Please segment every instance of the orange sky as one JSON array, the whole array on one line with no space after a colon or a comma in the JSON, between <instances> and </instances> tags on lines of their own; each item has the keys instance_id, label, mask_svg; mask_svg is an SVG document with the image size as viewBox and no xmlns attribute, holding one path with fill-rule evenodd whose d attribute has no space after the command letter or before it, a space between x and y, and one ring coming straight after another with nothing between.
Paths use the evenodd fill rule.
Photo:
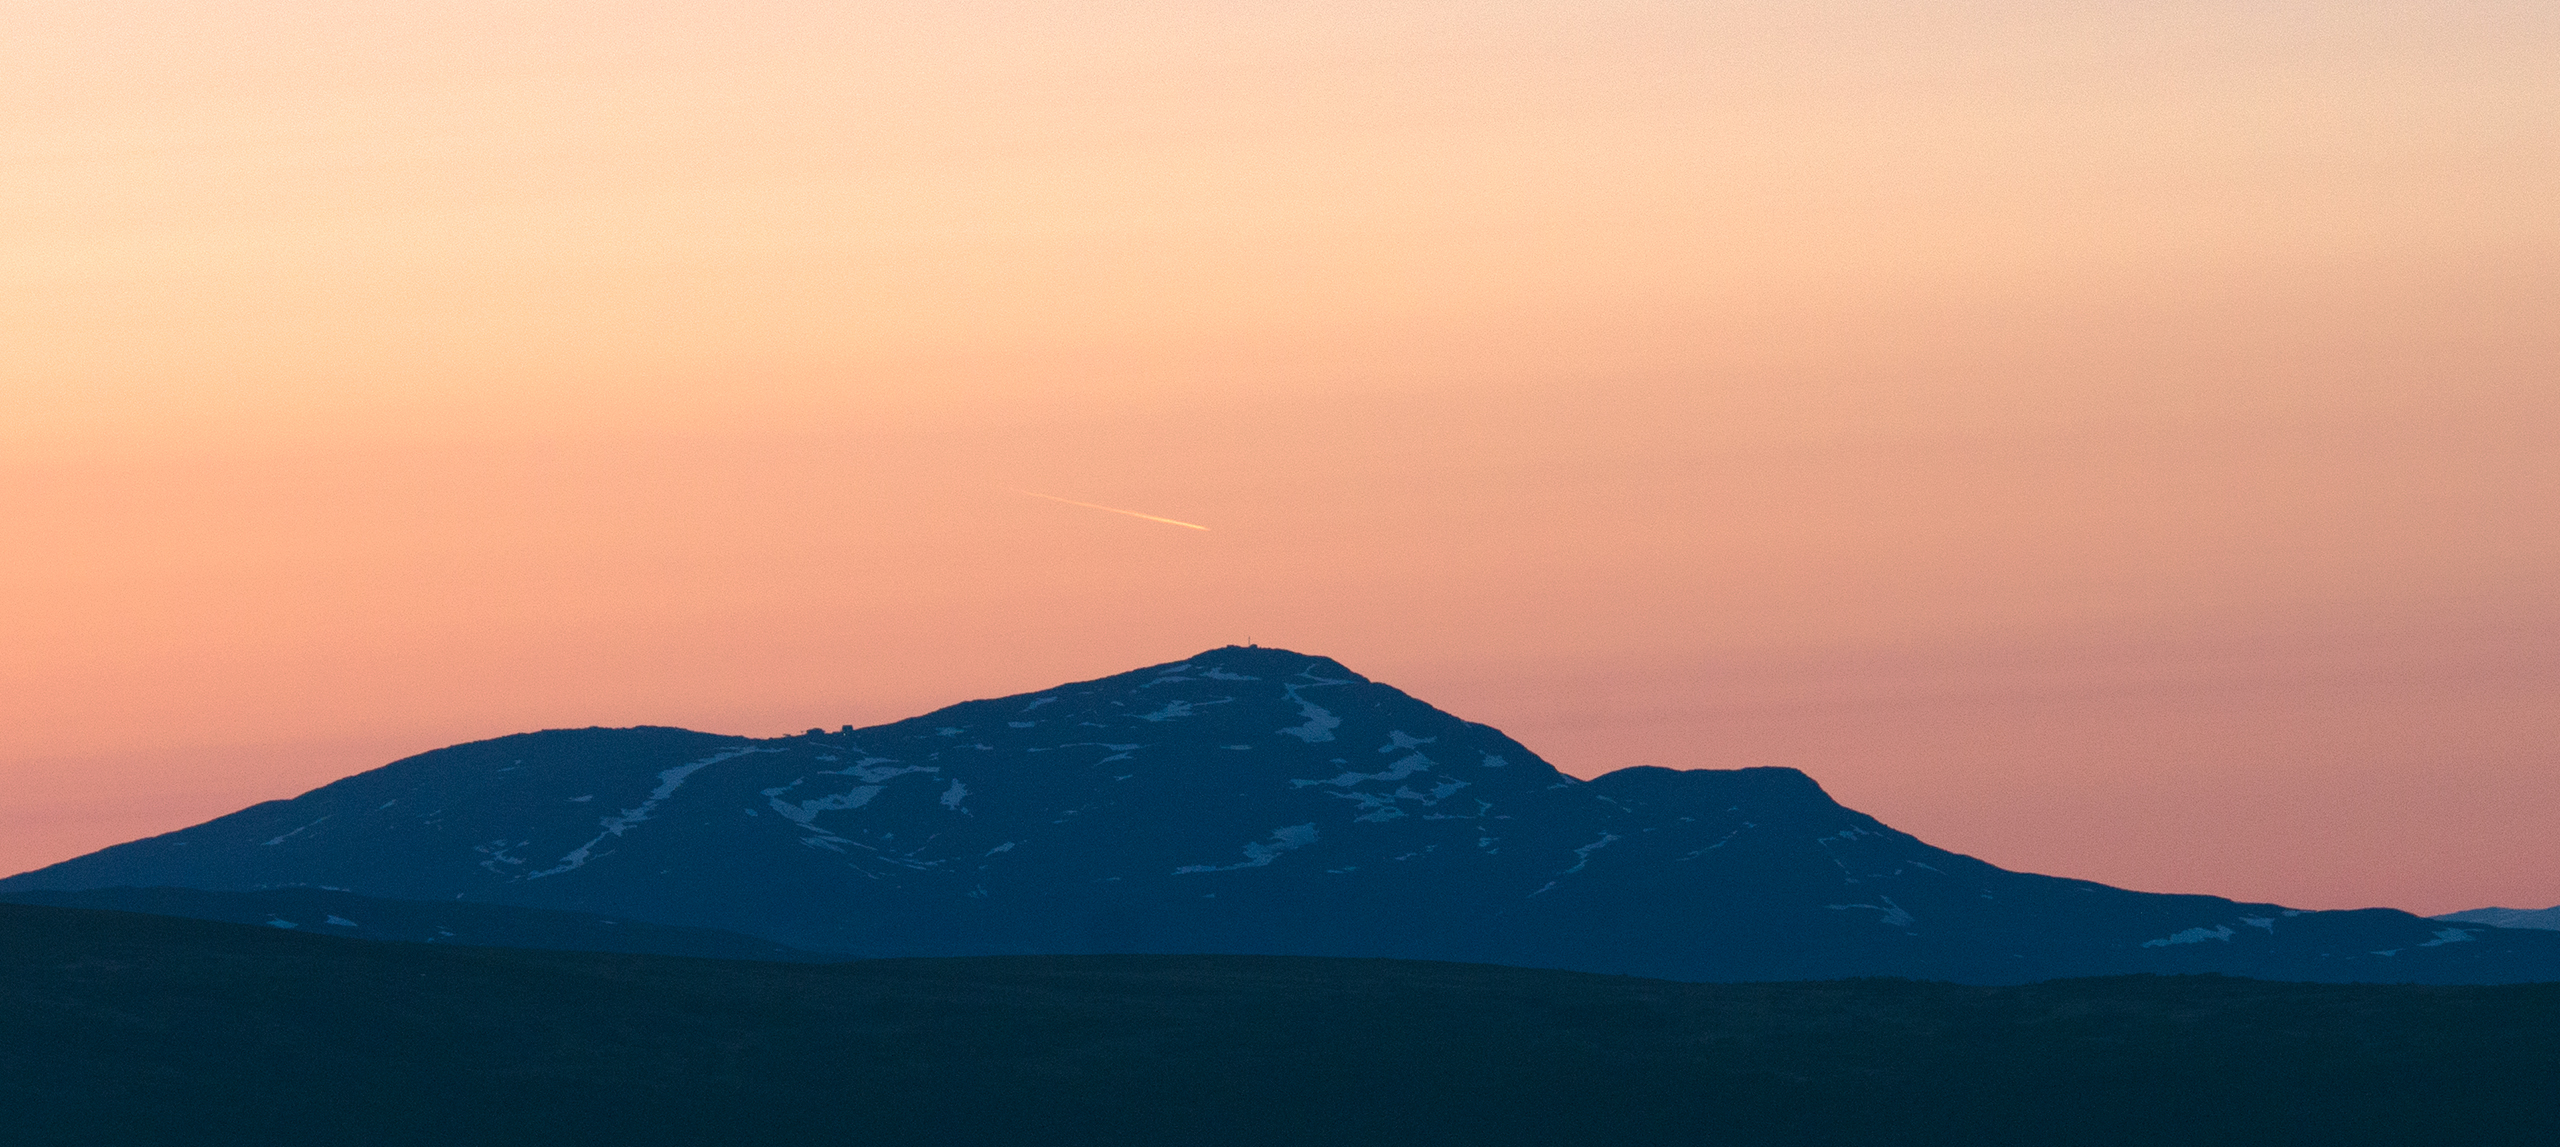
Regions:
<instances>
[{"instance_id":1,"label":"orange sky","mask_svg":"<svg viewBox=\"0 0 2560 1147\"><path fill-rule=\"evenodd\" d=\"M1566 769L1793 764L1888 823L2010 867L2318 907L2560 904L2560 163L2560 10L2546 3L1127 3L268 3L101 0L0 10L0 871L171 828L439 744L545 726L658 722L754 734L893 719L953 701L1113 672L1244 639L1322 653L1522 739ZM1018 489L1204 524L1206 533L1021 496Z\"/></svg>"}]
</instances>

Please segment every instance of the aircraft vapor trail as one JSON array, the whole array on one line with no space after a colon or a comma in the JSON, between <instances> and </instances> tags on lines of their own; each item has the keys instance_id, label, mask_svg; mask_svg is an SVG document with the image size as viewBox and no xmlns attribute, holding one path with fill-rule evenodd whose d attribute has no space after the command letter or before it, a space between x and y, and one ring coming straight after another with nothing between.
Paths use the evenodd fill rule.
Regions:
<instances>
[{"instance_id":1,"label":"aircraft vapor trail","mask_svg":"<svg viewBox=\"0 0 2560 1147\"><path fill-rule=\"evenodd\" d=\"M1074 506L1094 509L1206 532L1208 527L1183 521L1120 508L1062 498L1025 490L1015 489L1017 493Z\"/></svg>"}]
</instances>

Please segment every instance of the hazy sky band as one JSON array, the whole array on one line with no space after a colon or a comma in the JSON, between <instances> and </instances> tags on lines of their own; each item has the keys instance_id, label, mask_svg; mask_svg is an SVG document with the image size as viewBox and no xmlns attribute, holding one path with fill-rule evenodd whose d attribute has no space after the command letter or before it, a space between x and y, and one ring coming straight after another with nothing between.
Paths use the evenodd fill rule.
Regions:
<instances>
[{"instance_id":1,"label":"hazy sky band","mask_svg":"<svg viewBox=\"0 0 2560 1147\"><path fill-rule=\"evenodd\" d=\"M0 572L0 867L19 867L280 794L435 743L544 725L678 722L749 733L892 718L958 699L1119 670L1244 637L1331 654L1590 772L1623 764L1796 764L1887 821L2012 866L2324 906L2560 902L2539 817L2560 794L2560 723L2547 713L2560 553L2552 431L2560 418L2560 14L2546 4L972 4L17 4L0 15L0 514L15 538ZM1007 487L1214 527L1204 535L1046 508Z\"/></svg>"}]
</instances>

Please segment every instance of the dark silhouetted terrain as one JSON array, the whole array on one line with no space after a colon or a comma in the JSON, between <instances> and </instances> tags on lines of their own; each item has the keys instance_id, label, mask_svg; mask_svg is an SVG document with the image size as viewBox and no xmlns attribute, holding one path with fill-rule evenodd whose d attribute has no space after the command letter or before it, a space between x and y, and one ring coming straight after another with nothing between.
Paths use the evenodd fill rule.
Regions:
<instances>
[{"instance_id":1,"label":"dark silhouetted terrain","mask_svg":"<svg viewBox=\"0 0 2560 1147\"><path fill-rule=\"evenodd\" d=\"M1262 1144L1993 1144L2544 1143L2560 1133L2560 985L2469 987L2277 984L2213 977L2126 977L2001 988L1890 981L1715 986L1463 964L1274 957L1113 956L916 959L822 965L390 944L156 916L0 904L0 1105L12 1144Z\"/></svg>"}]
</instances>

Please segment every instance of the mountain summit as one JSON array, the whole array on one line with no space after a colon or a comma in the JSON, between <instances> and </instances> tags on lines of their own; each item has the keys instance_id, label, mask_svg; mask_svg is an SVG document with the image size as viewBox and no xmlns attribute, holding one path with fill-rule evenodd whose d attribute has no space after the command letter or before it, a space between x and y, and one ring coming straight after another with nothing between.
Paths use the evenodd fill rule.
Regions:
<instances>
[{"instance_id":1,"label":"mountain summit","mask_svg":"<svg viewBox=\"0 0 2560 1147\"><path fill-rule=\"evenodd\" d=\"M0 882L0 893L164 886L235 892L309 886L384 898L492 903L744 933L802 949L859 956L1120 952L1348 955L1504 963L1697 980L1777 980L1884 974L1993 984L2133 971L2218 971L2273 979L2480 982L2560 979L2560 934L2453 925L2388 910L2309 912L2012 872L1928 845L1836 802L1795 769L1622 769L1585 782L1563 774L1497 730L1454 717L1326 659L1275 649L1227 646L1180 662L1022 695L970 702L878 727L757 740L663 728L557 730L440 749L167 835L131 842Z\"/></svg>"}]
</instances>

